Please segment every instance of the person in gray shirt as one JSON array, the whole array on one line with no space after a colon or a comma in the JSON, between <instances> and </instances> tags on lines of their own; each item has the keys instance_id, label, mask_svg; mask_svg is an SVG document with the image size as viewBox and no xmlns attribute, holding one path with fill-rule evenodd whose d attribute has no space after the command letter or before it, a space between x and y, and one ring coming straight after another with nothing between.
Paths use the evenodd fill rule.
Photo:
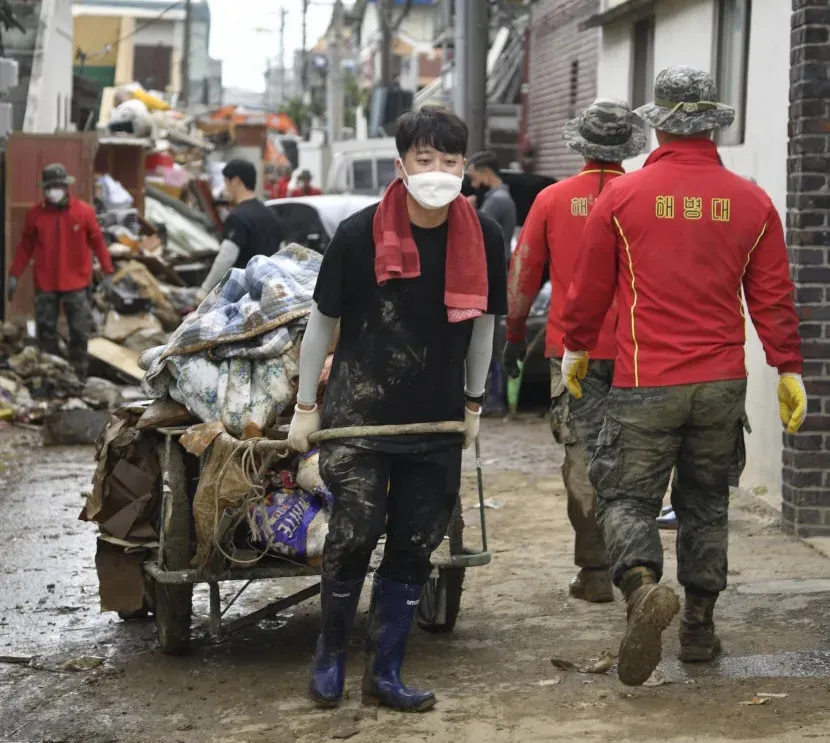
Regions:
<instances>
[{"instance_id":1,"label":"person in gray shirt","mask_svg":"<svg viewBox=\"0 0 830 743\"><path fill-rule=\"evenodd\" d=\"M517 224L517 210L509 189L502 179L497 156L492 151L482 151L472 156L468 161L467 170L471 184L476 193L468 199L479 211L495 220L501 228L504 237L506 261L510 261L512 240Z\"/></svg>"},{"instance_id":2,"label":"person in gray shirt","mask_svg":"<svg viewBox=\"0 0 830 743\"><path fill-rule=\"evenodd\" d=\"M479 212L492 218L500 227L504 238L506 266L509 266L513 235L517 225L517 209L508 187L502 180L500 168L496 154L490 151L482 151L472 156L468 161L467 170L475 194L468 197L471 203ZM507 387L502 356L505 336L505 328L503 322L498 322L495 329L493 355L487 381L486 399L483 408L483 414L487 416L501 416L507 414Z\"/></svg>"}]
</instances>

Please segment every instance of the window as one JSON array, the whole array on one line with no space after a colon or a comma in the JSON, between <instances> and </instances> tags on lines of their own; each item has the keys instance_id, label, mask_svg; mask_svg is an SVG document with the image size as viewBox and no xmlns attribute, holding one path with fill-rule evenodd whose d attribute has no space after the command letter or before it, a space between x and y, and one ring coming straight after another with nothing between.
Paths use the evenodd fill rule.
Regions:
<instances>
[{"instance_id":1,"label":"window","mask_svg":"<svg viewBox=\"0 0 830 743\"><path fill-rule=\"evenodd\" d=\"M747 78L751 8L751 0L719 0L716 10L716 59L715 63L716 79L720 100L736 109L735 121L731 127L717 132L717 142L721 145L736 145L744 143L745 129L745 115L747 91Z\"/></svg>"},{"instance_id":2,"label":"window","mask_svg":"<svg viewBox=\"0 0 830 743\"><path fill-rule=\"evenodd\" d=\"M370 159L354 160L352 166L353 170L352 187L353 191L360 193L372 193L374 190L374 173L373 160Z\"/></svg>"},{"instance_id":3,"label":"window","mask_svg":"<svg viewBox=\"0 0 830 743\"><path fill-rule=\"evenodd\" d=\"M631 103L633 108L637 108L651 101L653 91L654 75L654 42L655 20L653 15L636 22L633 27L633 49L631 87Z\"/></svg>"},{"instance_id":4,"label":"window","mask_svg":"<svg viewBox=\"0 0 830 743\"><path fill-rule=\"evenodd\" d=\"M385 190L388 185L394 181L397 176L395 165L395 159L391 158L381 158L377 160L377 185L379 190Z\"/></svg>"},{"instance_id":5,"label":"window","mask_svg":"<svg viewBox=\"0 0 830 743\"><path fill-rule=\"evenodd\" d=\"M579 74L579 60L575 60L571 62L570 72L569 109L568 118L574 118L576 114L576 109L578 100L579 82L578 78Z\"/></svg>"}]
</instances>

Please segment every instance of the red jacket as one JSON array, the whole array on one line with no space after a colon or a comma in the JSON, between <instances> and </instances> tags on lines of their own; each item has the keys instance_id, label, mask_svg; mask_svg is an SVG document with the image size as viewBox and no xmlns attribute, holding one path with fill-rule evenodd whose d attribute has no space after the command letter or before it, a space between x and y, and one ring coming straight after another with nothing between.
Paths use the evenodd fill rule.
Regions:
<instances>
[{"instance_id":1,"label":"red jacket","mask_svg":"<svg viewBox=\"0 0 830 743\"><path fill-rule=\"evenodd\" d=\"M570 289L563 317L565 347L571 350L590 350L594 345L606 312L616 295L619 312L615 385L619 387L653 387L745 378L745 322L741 290L770 365L782 372L802 372L802 355L784 234L778 213L763 189L722 167L714 142L690 139L663 146L651 154L641 170L616 180L603 194L588 219L573 285Z\"/></svg>"},{"instance_id":2,"label":"red jacket","mask_svg":"<svg viewBox=\"0 0 830 743\"><path fill-rule=\"evenodd\" d=\"M511 342L521 342L525 337L527 316L541 284L545 262L548 261L551 286L551 298L546 335L546 357L559 357L563 356L561 316L568 289L572 281L582 235L589 213L601 189L625 172L621 166L616 164L589 162L578 175L561 181L544 189L536 198L519 237L518 246L511 260L508 282L507 340ZM613 307L608 313L591 357L598 359L613 359L616 355L616 342L614 336L616 312Z\"/></svg>"},{"instance_id":3,"label":"red jacket","mask_svg":"<svg viewBox=\"0 0 830 743\"><path fill-rule=\"evenodd\" d=\"M18 277L24 272L33 256L36 289L42 292L62 292L82 290L90 285L92 273L92 251L96 255L104 272L111 275L113 266L93 209L89 204L71 197L68 205L65 209L43 204L33 206L27 214L22 235L10 271L11 276Z\"/></svg>"},{"instance_id":4,"label":"red jacket","mask_svg":"<svg viewBox=\"0 0 830 743\"><path fill-rule=\"evenodd\" d=\"M318 195L322 195L322 191L314 186L309 186L307 189L299 188L292 189L289 194L290 197L313 196Z\"/></svg>"}]
</instances>

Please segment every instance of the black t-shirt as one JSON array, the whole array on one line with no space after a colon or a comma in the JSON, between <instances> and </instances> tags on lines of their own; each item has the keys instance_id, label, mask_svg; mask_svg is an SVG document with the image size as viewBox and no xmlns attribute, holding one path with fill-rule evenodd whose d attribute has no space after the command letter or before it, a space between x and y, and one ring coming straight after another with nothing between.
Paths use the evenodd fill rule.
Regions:
<instances>
[{"instance_id":1,"label":"black t-shirt","mask_svg":"<svg viewBox=\"0 0 830 743\"><path fill-rule=\"evenodd\" d=\"M244 269L251 258L256 255L272 255L278 251L283 238L283 226L277 215L259 199L250 199L240 203L224 222L224 239L231 241L239 247L240 251L234 267Z\"/></svg>"},{"instance_id":2,"label":"black t-shirt","mask_svg":"<svg viewBox=\"0 0 830 743\"><path fill-rule=\"evenodd\" d=\"M474 321L449 323L444 299L446 266L447 224L431 229L411 227L419 253L421 274L418 278L394 280L378 287L374 266L373 219L378 205L372 205L342 222L325 252L314 295L319 310L328 317L340 318L340 337L335 353L322 412L324 428L358 425L380 425L463 420L465 363ZM503 236L496 222L479 214L486 248L489 293L487 314L506 315L506 277ZM349 443L387 451L422 450L461 441L459 436L411 436L353 440Z\"/></svg>"}]
</instances>

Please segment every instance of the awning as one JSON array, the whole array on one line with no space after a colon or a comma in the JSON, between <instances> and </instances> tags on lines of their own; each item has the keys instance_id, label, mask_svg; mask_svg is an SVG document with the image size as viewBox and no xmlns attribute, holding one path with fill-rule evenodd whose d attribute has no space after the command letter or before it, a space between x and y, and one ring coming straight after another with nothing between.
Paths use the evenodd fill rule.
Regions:
<instances>
[{"instance_id":1,"label":"awning","mask_svg":"<svg viewBox=\"0 0 830 743\"><path fill-rule=\"evenodd\" d=\"M605 26L622 19L644 9L653 7L657 0L622 0L624 1L607 10L594 14L579 24L579 31Z\"/></svg>"}]
</instances>

